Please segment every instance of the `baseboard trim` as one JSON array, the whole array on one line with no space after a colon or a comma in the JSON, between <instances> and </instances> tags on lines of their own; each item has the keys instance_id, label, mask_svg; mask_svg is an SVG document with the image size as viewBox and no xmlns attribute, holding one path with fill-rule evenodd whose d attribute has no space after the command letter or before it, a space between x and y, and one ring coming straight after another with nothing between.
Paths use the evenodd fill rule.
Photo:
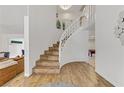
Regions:
<instances>
[{"instance_id":1,"label":"baseboard trim","mask_svg":"<svg viewBox=\"0 0 124 93\"><path fill-rule=\"evenodd\" d=\"M30 73L24 73L24 77L30 77L32 74L33 73L29 74Z\"/></svg>"},{"instance_id":2,"label":"baseboard trim","mask_svg":"<svg viewBox=\"0 0 124 93\"><path fill-rule=\"evenodd\" d=\"M115 86L103 77L99 74L96 72L96 73L101 79L106 81L111 87L117 87Z\"/></svg>"}]
</instances>

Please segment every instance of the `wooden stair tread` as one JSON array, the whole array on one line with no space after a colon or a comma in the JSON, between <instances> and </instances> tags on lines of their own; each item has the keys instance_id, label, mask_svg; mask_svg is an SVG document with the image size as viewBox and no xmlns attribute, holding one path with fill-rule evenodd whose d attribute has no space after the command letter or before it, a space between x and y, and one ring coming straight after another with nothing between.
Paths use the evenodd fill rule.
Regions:
<instances>
[{"instance_id":1,"label":"wooden stair tread","mask_svg":"<svg viewBox=\"0 0 124 93\"><path fill-rule=\"evenodd\" d=\"M59 61L59 42L55 43L57 44L53 44L53 46L48 48L48 50L45 50L43 55L40 55L40 59L36 61L36 65L33 69L33 72L36 74L47 74L45 73L50 74L55 74L60 72L59 66L60 68Z\"/></svg>"},{"instance_id":2,"label":"wooden stair tread","mask_svg":"<svg viewBox=\"0 0 124 93\"><path fill-rule=\"evenodd\" d=\"M37 61L36 66L59 66L60 65L59 62L38 62Z\"/></svg>"},{"instance_id":3,"label":"wooden stair tread","mask_svg":"<svg viewBox=\"0 0 124 93\"><path fill-rule=\"evenodd\" d=\"M49 55L41 55L40 58L42 60L58 60L59 58L59 56L55 55L54 56L52 55L47 56Z\"/></svg>"},{"instance_id":4,"label":"wooden stair tread","mask_svg":"<svg viewBox=\"0 0 124 93\"><path fill-rule=\"evenodd\" d=\"M49 50L45 50L44 52L58 52L60 51L55 51L57 50L53 51Z\"/></svg>"},{"instance_id":5,"label":"wooden stair tread","mask_svg":"<svg viewBox=\"0 0 124 93\"><path fill-rule=\"evenodd\" d=\"M39 60L36 61L39 62L46 62L44 61L49 62L58 62L59 64L59 60L46 60L42 59L44 60L39 59Z\"/></svg>"},{"instance_id":6,"label":"wooden stair tread","mask_svg":"<svg viewBox=\"0 0 124 93\"><path fill-rule=\"evenodd\" d=\"M48 61L46 60L58 61L59 63L58 59L48 59L48 57L44 58L46 57L41 57L40 60Z\"/></svg>"},{"instance_id":7,"label":"wooden stair tread","mask_svg":"<svg viewBox=\"0 0 124 93\"><path fill-rule=\"evenodd\" d=\"M50 47L48 48L55 49L59 49L59 47Z\"/></svg>"},{"instance_id":8,"label":"wooden stair tread","mask_svg":"<svg viewBox=\"0 0 124 93\"><path fill-rule=\"evenodd\" d=\"M60 50L50 50L48 51L53 51L58 52Z\"/></svg>"},{"instance_id":9,"label":"wooden stair tread","mask_svg":"<svg viewBox=\"0 0 124 93\"><path fill-rule=\"evenodd\" d=\"M59 69L59 66L37 66L35 67L33 68L35 69Z\"/></svg>"},{"instance_id":10,"label":"wooden stair tread","mask_svg":"<svg viewBox=\"0 0 124 93\"><path fill-rule=\"evenodd\" d=\"M53 50L58 50L58 48L53 47L49 47L49 51L50 49Z\"/></svg>"},{"instance_id":11,"label":"wooden stair tread","mask_svg":"<svg viewBox=\"0 0 124 93\"><path fill-rule=\"evenodd\" d=\"M47 53L43 55L54 56L59 56L59 54L55 53Z\"/></svg>"},{"instance_id":12,"label":"wooden stair tread","mask_svg":"<svg viewBox=\"0 0 124 93\"><path fill-rule=\"evenodd\" d=\"M48 56L46 57L51 56L55 56L59 57L59 55L54 55L48 54L44 54L39 56Z\"/></svg>"},{"instance_id":13,"label":"wooden stair tread","mask_svg":"<svg viewBox=\"0 0 124 93\"><path fill-rule=\"evenodd\" d=\"M59 44L53 44L53 46L59 46Z\"/></svg>"},{"instance_id":14,"label":"wooden stair tread","mask_svg":"<svg viewBox=\"0 0 124 93\"><path fill-rule=\"evenodd\" d=\"M43 52L45 53L43 54L49 54L54 55L55 54L59 54L59 51L51 51L47 50Z\"/></svg>"}]
</instances>

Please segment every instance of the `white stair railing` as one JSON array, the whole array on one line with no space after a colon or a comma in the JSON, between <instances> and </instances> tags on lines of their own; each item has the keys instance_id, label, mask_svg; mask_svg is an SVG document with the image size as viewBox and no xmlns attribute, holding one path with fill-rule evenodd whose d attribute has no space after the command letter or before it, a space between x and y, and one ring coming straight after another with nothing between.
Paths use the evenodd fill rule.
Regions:
<instances>
[{"instance_id":1,"label":"white stair railing","mask_svg":"<svg viewBox=\"0 0 124 93\"><path fill-rule=\"evenodd\" d=\"M59 58L60 68L61 66L61 59L62 55L61 57L62 54L61 54L65 45L67 41L73 34L74 33L79 29L83 28L85 25L88 25L89 17L90 6L85 6L85 7L82 14L75 20L74 20L70 26L68 26L68 27L63 33L61 36L59 43L60 41L59 48Z\"/></svg>"}]
</instances>

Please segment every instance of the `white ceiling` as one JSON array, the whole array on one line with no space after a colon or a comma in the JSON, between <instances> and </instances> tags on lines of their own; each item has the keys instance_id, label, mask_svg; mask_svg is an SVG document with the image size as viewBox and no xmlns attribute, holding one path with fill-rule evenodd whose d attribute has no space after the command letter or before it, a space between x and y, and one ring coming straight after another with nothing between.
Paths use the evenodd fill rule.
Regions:
<instances>
[{"instance_id":1,"label":"white ceiling","mask_svg":"<svg viewBox=\"0 0 124 93\"><path fill-rule=\"evenodd\" d=\"M24 29L23 25L24 23L23 21L25 20L23 19L26 14L27 14L27 10L26 6L22 5L24 6L20 5L0 5L0 33L16 34L23 34L24 32L23 28ZM56 7L58 7L59 15L62 19L66 19L70 20L74 19L78 16L79 16L81 12L80 10L82 6L83 5L73 5L71 8L65 11L63 10L58 6Z\"/></svg>"},{"instance_id":2,"label":"white ceiling","mask_svg":"<svg viewBox=\"0 0 124 93\"><path fill-rule=\"evenodd\" d=\"M16 34L23 34L24 32L23 27L24 21L23 23L24 18L23 20L24 16L27 14L26 11L27 13L26 6L21 6L17 5L19 6L15 5L17 6L13 5L4 5L2 6L1 4L0 9L0 33Z\"/></svg>"}]
</instances>

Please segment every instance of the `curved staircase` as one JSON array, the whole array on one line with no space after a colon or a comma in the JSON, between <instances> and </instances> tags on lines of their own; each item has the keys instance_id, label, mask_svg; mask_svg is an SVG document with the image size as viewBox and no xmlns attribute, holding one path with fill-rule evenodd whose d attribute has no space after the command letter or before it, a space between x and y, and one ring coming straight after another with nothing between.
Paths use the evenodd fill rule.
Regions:
<instances>
[{"instance_id":1,"label":"curved staircase","mask_svg":"<svg viewBox=\"0 0 124 93\"><path fill-rule=\"evenodd\" d=\"M49 49L44 51L44 54L42 55L40 55L40 58L37 62L36 60L36 65L33 69L34 73L37 74L56 74L60 72L59 65L59 48L58 50L59 46L59 42L58 41L55 45L54 43L52 47L49 47Z\"/></svg>"},{"instance_id":2,"label":"curved staircase","mask_svg":"<svg viewBox=\"0 0 124 93\"><path fill-rule=\"evenodd\" d=\"M60 38L59 42L58 42L51 47L49 47L49 49L45 51L43 55L40 55L40 59L36 62L36 67L33 68L34 73L39 74L55 74L60 72L60 68L65 64L72 62L72 60L78 60L74 57L71 59L65 58L64 56L65 46L67 49L66 43L67 45L67 40L68 42L70 38L74 37L78 38L78 37L73 35L78 32L80 35L79 31L85 32L83 31L87 30L85 31L89 30L90 31L89 27L92 22L92 11L93 13L92 8L93 10L92 6L88 5L86 6L85 6L82 12L82 14L69 25L62 34ZM84 50L85 58L87 58L87 53L88 51L85 52L85 51ZM63 60L64 59L68 59L67 61ZM87 41L88 43L88 38ZM78 58L79 60L79 57Z\"/></svg>"}]
</instances>

